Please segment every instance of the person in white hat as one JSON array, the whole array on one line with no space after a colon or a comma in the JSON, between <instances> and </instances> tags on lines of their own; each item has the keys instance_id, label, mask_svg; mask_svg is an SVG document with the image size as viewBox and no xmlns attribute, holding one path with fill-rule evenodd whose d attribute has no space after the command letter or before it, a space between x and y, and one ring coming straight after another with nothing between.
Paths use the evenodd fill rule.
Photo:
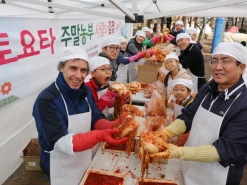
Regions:
<instances>
[{"instance_id":1,"label":"person in white hat","mask_svg":"<svg viewBox=\"0 0 247 185\"><path fill-rule=\"evenodd\" d=\"M194 98L193 89L193 82L190 80L181 78L174 81L172 87L173 90L171 95L169 96L168 101L168 107L172 108L174 111L174 116L175 118L179 115L181 114L181 110L185 107L192 103Z\"/></svg>"},{"instance_id":2,"label":"person in white hat","mask_svg":"<svg viewBox=\"0 0 247 185\"><path fill-rule=\"evenodd\" d=\"M184 26L183 21L179 20L175 22L175 30L169 33L174 36L174 39L169 42L173 44L176 45L177 45L176 40L177 35L181 33L185 33L185 30L183 28Z\"/></svg>"},{"instance_id":3,"label":"person in white hat","mask_svg":"<svg viewBox=\"0 0 247 185\"><path fill-rule=\"evenodd\" d=\"M79 47L66 47L61 50L59 60L58 67L59 73L55 81L41 92L38 96L34 104L33 111L33 116L35 120L39 138L39 143L41 147L40 166L46 177L47 181L51 180L52 185L59 185L63 184L78 185L80 182L92 159L92 152L90 149L100 142L108 142L114 144L120 144L126 142L127 138L115 140L112 135L120 131L111 128L115 122L106 120L104 115L98 108L93 98L91 90L84 84L84 80L89 71L89 66L88 64L89 58L85 50L84 50Z\"/></svg>"},{"instance_id":4,"label":"person in white hat","mask_svg":"<svg viewBox=\"0 0 247 185\"><path fill-rule=\"evenodd\" d=\"M180 56L179 57L179 61L182 65L187 71L189 75L193 78L193 81L195 93L197 93L200 89L206 82L205 75L205 69L203 56L201 51L196 47L194 43L191 43L191 36L186 33L180 33L179 35L178 33L176 40L178 48L182 51Z\"/></svg>"},{"instance_id":5,"label":"person in white hat","mask_svg":"<svg viewBox=\"0 0 247 185\"><path fill-rule=\"evenodd\" d=\"M113 69L111 78L110 79L111 83L117 79L117 72L118 66L116 60L117 56L118 57L120 50L120 45L118 37L111 35L110 35L105 38L104 39L101 46L102 46L102 52L98 54L100 55L98 56L106 57L110 62L112 69Z\"/></svg>"},{"instance_id":6,"label":"person in white hat","mask_svg":"<svg viewBox=\"0 0 247 185\"><path fill-rule=\"evenodd\" d=\"M99 109L105 116L108 120L113 120L113 107L115 102L115 98L121 98L121 95L120 95L109 90L108 91L109 84L113 69L112 68L108 59L104 57L99 56L95 56L95 57L90 58L89 63L91 78L88 83L87 81L85 86L88 86L92 92L93 97Z\"/></svg>"},{"instance_id":7,"label":"person in white hat","mask_svg":"<svg viewBox=\"0 0 247 185\"><path fill-rule=\"evenodd\" d=\"M127 45L127 47L126 51L132 55L136 55L136 54L144 49L144 47L143 43L145 39L145 32L141 30L138 30L135 34L134 38L130 39ZM137 73L136 69L132 68L136 65L140 63L131 63L129 66L129 82L135 81L137 77ZM158 41L161 40L161 37L154 37L156 38L152 38L150 42L149 40L148 43L157 44ZM149 50L147 51L150 52L151 55L154 54L153 51ZM144 57L146 55L143 53L139 53L140 55Z\"/></svg>"},{"instance_id":8,"label":"person in white hat","mask_svg":"<svg viewBox=\"0 0 247 185\"><path fill-rule=\"evenodd\" d=\"M172 92L173 91L173 87L174 81L176 81L178 79L185 79L192 80L192 78L182 66L179 62L179 60L175 52L171 52L173 53L168 54L165 59L165 67L168 72L165 76L164 80L165 90L165 98L167 99Z\"/></svg>"},{"instance_id":9,"label":"person in white hat","mask_svg":"<svg viewBox=\"0 0 247 185\"><path fill-rule=\"evenodd\" d=\"M123 37L121 36L119 39L120 45L120 49L121 49L119 54L116 60L118 65L117 77L116 81L119 82L123 83L127 83L128 70L130 62L131 63L137 62L141 59L144 58L145 55L142 54L140 50L137 54L133 55L130 54L130 53L126 51L127 44L127 40Z\"/></svg>"},{"instance_id":10,"label":"person in white hat","mask_svg":"<svg viewBox=\"0 0 247 185\"><path fill-rule=\"evenodd\" d=\"M195 43L195 45L198 49L202 50L203 48L204 47L200 44L201 43L196 40L197 36L197 29L193 27L188 27L185 32L186 33L190 35L192 40L191 43Z\"/></svg>"},{"instance_id":11,"label":"person in white hat","mask_svg":"<svg viewBox=\"0 0 247 185\"><path fill-rule=\"evenodd\" d=\"M177 117L176 120L167 127L159 132L160 136L166 141L175 136L190 131L189 137L184 147L180 147L170 144L165 144L166 151L152 155L150 157L181 158L181 161L184 184L195 184L206 185L210 184L225 185L239 185L243 175L244 168L247 162L246 155L247 157L247 110L246 106L247 98L247 72L246 68L247 62L247 50L241 44L232 42L220 42L213 52L210 64L211 72L213 79L209 83L205 84L195 98L192 104L182 109L182 114Z\"/></svg>"}]
</instances>

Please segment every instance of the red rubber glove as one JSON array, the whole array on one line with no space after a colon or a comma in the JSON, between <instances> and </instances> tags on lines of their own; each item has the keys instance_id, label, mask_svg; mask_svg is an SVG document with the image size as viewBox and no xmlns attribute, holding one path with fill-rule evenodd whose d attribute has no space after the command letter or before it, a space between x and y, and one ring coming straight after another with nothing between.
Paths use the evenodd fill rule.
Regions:
<instances>
[{"instance_id":1,"label":"red rubber glove","mask_svg":"<svg viewBox=\"0 0 247 185\"><path fill-rule=\"evenodd\" d=\"M106 119L100 119L95 123L94 128L96 130L102 130L112 128L112 125L117 124L115 123L119 120L110 121Z\"/></svg>"},{"instance_id":2,"label":"red rubber glove","mask_svg":"<svg viewBox=\"0 0 247 185\"><path fill-rule=\"evenodd\" d=\"M91 148L99 142L106 142L113 145L117 145L125 143L128 139L127 137L117 140L113 138L112 134L115 134L119 132L119 130L115 129L107 129L105 130L96 130L88 132L82 134L78 134L74 135L72 140L73 146L73 151L75 152L79 152L84 151Z\"/></svg>"},{"instance_id":3,"label":"red rubber glove","mask_svg":"<svg viewBox=\"0 0 247 185\"><path fill-rule=\"evenodd\" d=\"M151 55L155 55L155 51L151 49L149 49L145 51L147 52Z\"/></svg>"},{"instance_id":4,"label":"red rubber glove","mask_svg":"<svg viewBox=\"0 0 247 185\"><path fill-rule=\"evenodd\" d=\"M156 36L151 39L151 43L156 45L161 39L161 37L160 36Z\"/></svg>"},{"instance_id":5,"label":"red rubber glove","mask_svg":"<svg viewBox=\"0 0 247 185\"><path fill-rule=\"evenodd\" d=\"M145 53L143 52L138 52L137 54L130 57L129 56L129 61L132 62L137 61L145 57Z\"/></svg>"},{"instance_id":6,"label":"red rubber glove","mask_svg":"<svg viewBox=\"0 0 247 185\"><path fill-rule=\"evenodd\" d=\"M112 108L113 107L115 102L115 98L121 98L121 95L120 95L109 90L101 97L101 99L106 101L107 103L108 101L108 108Z\"/></svg>"}]
</instances>

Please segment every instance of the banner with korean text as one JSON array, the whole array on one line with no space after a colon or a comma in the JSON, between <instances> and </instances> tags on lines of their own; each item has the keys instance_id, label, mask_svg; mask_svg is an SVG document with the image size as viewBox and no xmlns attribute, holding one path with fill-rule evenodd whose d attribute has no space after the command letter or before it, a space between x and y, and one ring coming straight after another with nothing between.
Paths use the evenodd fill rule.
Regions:
<instances>
[{"instance_id":1,"label":"banner with korean text","mask_svg":"<svg viewBox=\"0 0 247 185\"><path fill-rule=\"evenodd\" d=\"M52 19L18 18L0 18L0 109L13 102L21 98L23 98L47 86L55 79L58 73L56 68L58 61L58 52L62 47L73 46L79 46L85 49L91 57L98 55L101 51L101 42L107 35L126 36L127 34L127 29L124 21L106 18L82 19Z\"/></svg>"}]
</instances>

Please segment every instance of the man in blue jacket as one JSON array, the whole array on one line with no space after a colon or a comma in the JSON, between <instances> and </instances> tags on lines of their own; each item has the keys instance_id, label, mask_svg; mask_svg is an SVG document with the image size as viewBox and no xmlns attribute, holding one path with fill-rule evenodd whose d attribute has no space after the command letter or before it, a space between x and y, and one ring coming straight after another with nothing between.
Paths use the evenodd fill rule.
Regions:
<instances>
[{"instance_id":1,"label":"man in blue jacket","mask_svg":"<svg viewBox=\"0 0 247 185\"><path fill-rule=\"evenodd\" d=\"M243 169L247 162L247 109L247 72L246 68L247 60L247 51L240 43L224 42L218 45L215 49L210 63L213 80L203 86L195 98L193 103L187 107L182 109L182 114L178 116L174 122L164 129L159 132L161 137L166 141L175 136L190 131L188 139L184 147L178 147L169 143L165 143L167 149L163 152L150 155L153 157L178 158L182 159L182 171L185 184L192 185L239 185L243 175Z\"/></svg>"},{"instance_id":2,"label":"man in blue jacket","mask_svg":"<svg viewBox=\"0 0 247 185\"><path fill-rule=\"evenodd\" d=\"M177 46L176 38L178 34L182 33L186 33L185 32L184 28L183 30L184 26L183 21L179 20L175 22L175 30L169 33L174 36L174 39L169 42Z\"/></svg>"},{"instance_id":3,"label":"man in blue jacket","mask_svg":"<svg viewBox=\"0 0 247 185\"><path fill-rule=\"evenodd\" d=\"M33 115L35 119L38 133L39 141L41 148L40 165L43 172L46 176L47 180L51 180L51 185L59 185L63 184L78 185L83 175L89 166L92 158L92 153L91 148L99 142L107 142L111 144L120 144L126 142L127 137L116 141L111 135L119 131L115 129L110 129L114 122L107 121L104 116L95 103L89 88L84 85L84 80L89 71L88 63L89 59L86 51L78 47L67 47L60 51L60 57L58 67L59 73L57 79L49 86L40 93L35 102L33 109Z\"/></svg>"}]
</instances>

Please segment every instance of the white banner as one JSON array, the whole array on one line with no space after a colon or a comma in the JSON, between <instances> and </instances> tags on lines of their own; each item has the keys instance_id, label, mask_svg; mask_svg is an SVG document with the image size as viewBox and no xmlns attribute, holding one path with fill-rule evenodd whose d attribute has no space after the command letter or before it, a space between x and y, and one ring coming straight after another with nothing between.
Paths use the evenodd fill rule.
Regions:
<instances>
[{"instance_id":1,"label":"white banner","mask_svg":"<svg viewBox=\"0 0 247 185\"><path fill-rule=\"evenodd\" d=\"M127 30L124 21L106 18L82 19L65 19L61 20L18 18L0 18L0 109L5 106L19 99L27 96L40 89L42 89L51 83L56 77L58 73L56 68L58 61L57 53L60 48L68 46L79 46L85 49L88 53L90 57L98 55L101 51L101 43L105 36L113 34L117 36L127 36Z\"/></svg>"}]
</instances>

